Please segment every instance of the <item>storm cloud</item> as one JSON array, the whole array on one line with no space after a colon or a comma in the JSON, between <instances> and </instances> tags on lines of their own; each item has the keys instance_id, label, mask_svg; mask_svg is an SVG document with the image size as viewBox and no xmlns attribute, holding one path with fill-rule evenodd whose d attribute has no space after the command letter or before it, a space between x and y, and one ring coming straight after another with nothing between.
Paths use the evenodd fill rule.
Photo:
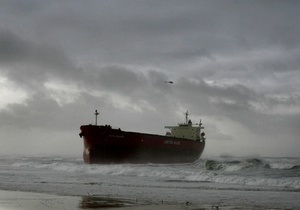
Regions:
<instances>
[{"instance_id":1,"label":"storm cloud","mask_svg":"<svg viewBox=\"0 0 300 210\"><path fill-rule=\"evenodd\" d=\"M82 141L78 136L80 125L94 123L93 113L96 108L100 113L99 122L128 130L164 134L164 126L182 122L186 109L191 113L191 118L195 123L202 119L207 137L207 146L204 155L217 155L228 154L244 156L249 155L274 156L299 156L300 140L300 132L298 128L300 121L300 44L299 1L188 1L92 1L88 2L74 1L10 1L0 2L0 113L1 153L34 155L39 154L65 154L64 148L69 147L67 154L81 155ZM173 84L164 82L173 80Z\"/></svg>"}]
</instances>

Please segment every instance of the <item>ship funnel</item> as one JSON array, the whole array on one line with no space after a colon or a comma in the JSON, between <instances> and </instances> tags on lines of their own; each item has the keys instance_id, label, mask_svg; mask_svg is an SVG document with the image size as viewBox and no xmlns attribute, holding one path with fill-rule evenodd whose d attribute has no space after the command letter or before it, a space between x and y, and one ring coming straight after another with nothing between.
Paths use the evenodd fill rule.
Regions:
<instances>
[{"instance_id":1,"label":"ship funnel","mask_svg":"<svg viewBox=\"0 0 300 210\"><path fill-rule=\"evenodd\" d=\"M99 113L96 109L94 115L95 113L95 125L97 125L97 120Z\"/></svg>"}]
</instances>

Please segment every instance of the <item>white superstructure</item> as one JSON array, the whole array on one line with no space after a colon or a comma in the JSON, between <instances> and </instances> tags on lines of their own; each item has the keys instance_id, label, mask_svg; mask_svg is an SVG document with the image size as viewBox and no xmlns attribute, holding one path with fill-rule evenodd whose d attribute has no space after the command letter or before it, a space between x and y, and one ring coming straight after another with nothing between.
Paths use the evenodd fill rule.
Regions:
<instances>
[{"instance_id":1,"label":"white superstructure","mask_svg":"<svg viewBox=\"0 0 300 210\"><path fill-rule=\"evenodd\" d=\"M201 129L205 128L202 126L201 119L199 124L195 124L199 126L193 126L192 121L189 119L188 118L189 112L188 114L188 110L185 114L186 121L187 122L178 124L178 126L165 126L165 128L170 129L170 132L167 132L167 136L178 138L183 138L196 141L205 141L205 134L203 131L201 134Z\"/></svg>"}]
</instances>

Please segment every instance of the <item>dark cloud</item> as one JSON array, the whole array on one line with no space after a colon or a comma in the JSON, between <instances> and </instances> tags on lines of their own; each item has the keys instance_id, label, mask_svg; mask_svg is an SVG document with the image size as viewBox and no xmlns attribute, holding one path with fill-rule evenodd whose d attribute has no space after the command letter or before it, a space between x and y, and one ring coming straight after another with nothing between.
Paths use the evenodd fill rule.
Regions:
<instances>
[{"instance_id":1,"label":"dark cloud","mask_svg":"<svg viewBox=\"0 0 300 210\"><path fill-rule=\"evenodd\" d=\"M1 63L17 62L21 60L24 60L27 56L28 51L32 51L31 50L30 48L25 41L21 40L16 36L14 34L10 33L7 31L4 31L0 32L0 59Z\"/></svg>"},{"instance_id":2,"label":"dark cloud","mask_svg":"<svg viewBox=\"0 0 300 210\"><path fill-rule=\"evenodd\" d=\"M76 67L69 57L62 51L58 48L54 48L50 46L39 44L28 40L24 40L13 33L4 30L0 35L0 66L2 66L4 70L3 72L11 79L19 83L23 86L33 86L35 89L37 84L40 86L49 79L54 79L52 78L75 81L73 79L82 76L82 69Z\"/></svg>"},{"instance_id":3,"label":"dark cloud","mask_svg":"<svg viewBox=\"0 0 300 210\"><path fill-rule=\"evenodd\" d=\"M143 75L139 73L136 73L127 69L127 68L115 66L110 66L105 68L104 67L103 71L99 72L99 77L98 81L100 86L105 88L109 90L120 92L123 94L130 95L134 92L139 90L139 88L143 85L147 86L146 82L147 82Z\"/></svg>"},{"instance_id":4,"label":"dark cloud","mask_svg":"<svg viewBox=\"0 0 300 210\"><path fill-rule=\"evenodd\" d=\"M294 146L299 146L298 129L300 72L299 53L300 40L298 36L300 30L298 1L188 1L124 1L120 2L108 1L83 2L79 1L41 1L31 0L26 2L12 1L1 1L0 9L0 78L4 78L25 92L27 96L24 101L0 107L1 129L10 141L18 142L21 134L31 139L32 144L38 140L30 130L40 133L44 132L48 138L64 133L63 137L72 136L82 123L93 123L93 110L98 109L101 113L101 122L108 123L125 129L159 133L164 133L163 125L176 123L181 120L183 111L189 110L196 118L201 117L205 120L208 137L212 146L208 146L208 153L255 153L256 145L260 145L259 154L282 155L276 152L283 138L292 144L285 155L299 155ZM228 151L214 150L220 142ZM164 83L173 80L173 84ZM20 133L14 136L11 132Z\"/></svg>"}]
</instances>

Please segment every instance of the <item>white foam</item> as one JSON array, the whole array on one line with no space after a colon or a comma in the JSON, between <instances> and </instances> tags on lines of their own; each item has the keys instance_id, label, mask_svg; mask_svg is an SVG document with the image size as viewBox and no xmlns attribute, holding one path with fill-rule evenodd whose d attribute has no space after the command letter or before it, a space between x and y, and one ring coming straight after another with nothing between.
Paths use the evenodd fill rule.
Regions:
<instances>
[{"instance_id":1,"label":"white foam","mask_svg":"<svg viewBox=\"0 0 300 210\"><path fill-rule=\"evenodd\" d=\"M260 174L253 173L250 175L243 174L248 171L254 171L259 164L245 161L229 162L213 162L214 166L220 168L217 164L222 164L222 170L217 171L211 170L205 170L205 164L201 163L197 163L196 165L162 165L135 165L127 164L105 165L88 165L76 162L68 162L63 160L55 159L54 162L46 160L37 160L33 161L30 159L23 159L23 160L13 163L12 166L18 168L33 168L37 169L58 171L72 173L80 173L119 176L146 177L162 180L174 180L192 182L190 181L202 182L206 182L228 184L233 184L255 186L267 186L300 189L300 179L297 177L265 177ZM267 168L263 170L282 169L289 169L295 165L285 161L274 161L269 164L271 169Z\"/></svg>"}]
</instances>

